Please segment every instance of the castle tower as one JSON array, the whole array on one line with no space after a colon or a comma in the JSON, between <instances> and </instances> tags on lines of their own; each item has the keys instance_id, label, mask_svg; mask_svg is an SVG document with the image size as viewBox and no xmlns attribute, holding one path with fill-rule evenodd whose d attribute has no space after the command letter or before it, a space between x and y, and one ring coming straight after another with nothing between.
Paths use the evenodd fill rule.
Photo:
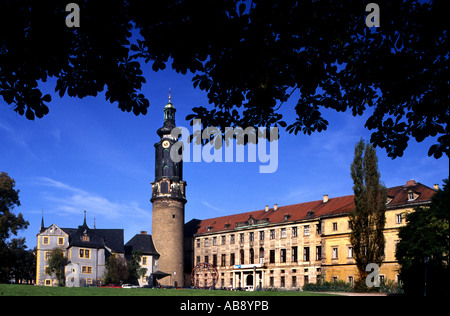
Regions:
<instances>
[{"instance_id":1,"label":"castle tower","mask_svg":"<svg viewBox=\"0 0 450 316\"><path fill-rule=\"evenodd\" d=\"M186 202L185 193L186 182L183 181L182 174L182 161L178 162L172 162L170 155L171 146L179 140L171 135L172 128L175 128L175 108L172 103L170 93L169 95L169 101L164 108L164 126L158 129L157 133L161 138L155 145L155 179L152 183L152 194L151 201L153 205L152 222L152 236L156 250L160 254L158 270L170 274L159 281L163 285L171 285L184 286L184 255L183 248L184 206Z\"/></svg>"}]
</instances>

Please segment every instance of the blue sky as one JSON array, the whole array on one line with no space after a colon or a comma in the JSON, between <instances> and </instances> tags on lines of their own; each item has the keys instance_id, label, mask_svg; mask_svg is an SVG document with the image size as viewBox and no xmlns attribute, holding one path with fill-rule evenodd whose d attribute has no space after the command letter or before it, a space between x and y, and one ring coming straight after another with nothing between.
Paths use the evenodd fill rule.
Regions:
<instances>
[{"instance_id":1,"label":"blue sky","mask_svg":"<svg viewBox=\"0 0 450 316\"><path fill-rule=\"evenodd\" d=\"M150 107L146 117L124 112L104 99L104 94L83 99L61 98L53 92L54 85L42 85L44 92L52 94L50 113L43 118L30 121L18 115L2 102L0 108L0 171L6 171L16 182L16 189L20 190L21 207L15 208L14 213L21 212L30 223L28 229L20 231L18 236L25 237L30 248L35 246L43 209L46 226L54 223L61 227L76 227L83 223L83 211L87 210L87 224L93 228L95 218L97 228L124 228L126 241L142 230L151 231L152 207L150 202L151 186L154 176L154 143L159 140L156 130L163 125L163 108L168 100L168 89L172 89L172 100L177 110L176 124L192 130L185 118L193 106L208 106L206 93L192 87L191 76L178 74L169 69L155 73L144 64L144 73L147 80L141 91L150 99ZM184 164L184 179L187 183L186 221L195 218L202 219L261 209L277 202L280 206L321 199L324 193L332 197L353 194L350 170L355 145L361 137L370 140L370 132L363 127L368 115L355 118L349 113L338 113L330 110L323 113L330 124L327 131L310 135L292 135L281 130L278 146L278 170L274 173L259 173L260 162L214 162L190 162ZM388 158L384 150L377 148L381 177L387 187L402 185L410 178L432 187L436 183L442 186L442 179L449 175L449 162L447 156L437 160L426 155L432 139L420 143L411 141L403 156L394 160ZM289 124L295 120L294 106L299 94L295 94L281 107L285 120Z\"/></svg>"}]
</instances>

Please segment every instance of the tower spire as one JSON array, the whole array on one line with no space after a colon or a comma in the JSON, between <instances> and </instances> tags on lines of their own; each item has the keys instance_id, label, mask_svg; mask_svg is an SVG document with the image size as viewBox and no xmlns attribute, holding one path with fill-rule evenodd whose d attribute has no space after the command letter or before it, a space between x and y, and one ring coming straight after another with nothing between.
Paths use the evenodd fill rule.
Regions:
<instances>
[{"instance_id":1,"label":"tower spire","mask_svg":"<svg viewBox=\"0 0 450 316\"><path fill-rule=\"evenodd\" d=\"M159 269L164 272L171 275L171 277L162 279L160 284L167 285L183 286L184 282L184 252L183 248L184 206L186 202L185 190L186 184L182 176L182 169L183 161L173 161L170 154L171 149L174 144L179 138L171 134L172 131L175 127L175 108L172 102L171 90L169 88L169 100L164 109L164 125L158 129L157 133L160 137L159 141L154 145L155 149L155 180L152 184L152 196L150 200L153 204L152 217L152 239L157 250L160 255L159 264Z\"/></svg>"},{"instance_id":2,"label":"tower spire","mask_svg":"<svg viewBox=\"0 0 450 316\"><path fill-rule=\"evenodd\" d=\"M41 223L40 227L40 231L41 233L44 229L45 228L44 223L44 216L43 209L41 209L42 213Z\"/></svg>"},{"instance_id":3,"label":"tower spire","mask_svg":"<svg viewBox=\"0 0 450 316\"><path fill-rule=\"evenodd\" d=\"M87 227L86 220L86 210L84 210L84 219L83 226Z\"/></svg>"}]
</instances>

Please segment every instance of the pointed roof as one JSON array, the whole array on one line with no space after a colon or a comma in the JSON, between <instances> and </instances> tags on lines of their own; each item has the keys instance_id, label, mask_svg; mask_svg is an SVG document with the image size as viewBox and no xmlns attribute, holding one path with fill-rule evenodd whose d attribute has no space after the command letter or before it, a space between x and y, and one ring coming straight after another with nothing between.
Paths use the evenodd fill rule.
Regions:
<instances>
[{"instance_id":1,"label":"pointed roof","mask_svg":"<svg viewBox=\"0 0 450 316\"><path fill-rule=\"evenodd\" d=\"M89 248L108 248L112 251L118 253L124 253L124 229L93 229L89 228L86 222L86 211L84 211L84 217L83 224L75 228L59 228L63 232L69 236L69 247L75 246ZM41 226L39 234L44 232L53 225L56 227L55 223L46 228Z\"/></svg>"},{"instance_id":2,"label":"pointed roof","mask_svg":"<svg viewBox=\"0 0 450 316\"><path fill-rule=\"evenodd\" d=\"M168 102L164 108L164 109L169 108L174 108L174 105L172 103L171 98L172 100L171 94L171 90L169 87L169 91Z\"/></svg>"},{"instance_id":3,"label":"pointed roof","mask_svg":"<svg viewBox=\"0 0 450 316\"><path fill-rule=\"evenodd\" d=\"M137 234L125 244L125 248L127 253L131 253L133 251L140 251L144 255L150 255L159 256L161 255L157 252L152 239L152 236L145 233L140 233L142 234Z\"/></svg>"},{"instance_id":4,"label":"pointed roof","mask_svg":"<svg viewBox=\"0 0 450 316\"><path fill-rule=\"evenodd\" d=\"M39 231L40 233L44 231L45 230L44 219L44 214L42 209L42 215L40 229Z\"/></svg>"}]
</instances>

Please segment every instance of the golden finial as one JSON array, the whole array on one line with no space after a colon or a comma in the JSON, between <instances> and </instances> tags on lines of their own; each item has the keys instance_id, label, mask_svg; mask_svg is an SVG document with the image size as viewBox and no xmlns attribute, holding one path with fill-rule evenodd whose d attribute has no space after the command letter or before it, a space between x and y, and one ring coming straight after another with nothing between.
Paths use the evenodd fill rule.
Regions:
<instances>
[{"instance_id":1,"label":"golden finial","mask_svg":"<svg viewBox=\"0 0 450 316\"><path fill-rule=\"evenodd\" d=\"M171 88L169 88L169 103L171 103L171 97L172 99L171 94Z\"/></svg>"}]
</instances>

